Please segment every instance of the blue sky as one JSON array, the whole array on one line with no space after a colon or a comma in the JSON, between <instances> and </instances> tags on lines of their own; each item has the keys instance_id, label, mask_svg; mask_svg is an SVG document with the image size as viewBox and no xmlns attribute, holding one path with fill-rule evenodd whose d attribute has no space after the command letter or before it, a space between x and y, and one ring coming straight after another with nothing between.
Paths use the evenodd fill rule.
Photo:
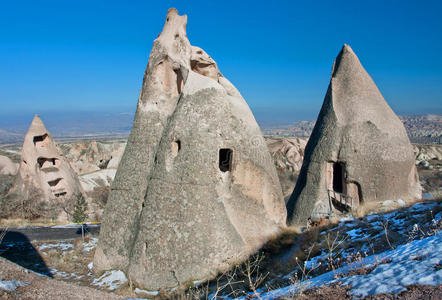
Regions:
<instances>
[{"instance_id":1,"label":"blue sky","mask_svg":"<svg viewBox=\"0 0 442 300\"><path fill-rule=\"evenodd\" d=\"M188 14L187 32L191 44L200 46L216 60L222 73L234 83L246 99L255 114L285 121L316 118L320 108L328 85L332 64L343 43L350 44L392 108L398 113L442 113L442 1L248 1L0 1L0 116L23 113L72 112L131 112L135 110L144 71L153 41L161 31L168 7L176 7L180 14Z\"/></svg>"}]
</instances>

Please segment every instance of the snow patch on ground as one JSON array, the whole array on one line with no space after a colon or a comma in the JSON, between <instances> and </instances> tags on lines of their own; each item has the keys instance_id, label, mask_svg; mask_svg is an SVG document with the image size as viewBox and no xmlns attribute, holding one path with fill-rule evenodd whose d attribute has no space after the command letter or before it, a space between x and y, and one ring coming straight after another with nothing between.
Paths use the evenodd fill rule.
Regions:
<instances>
[{"instance_id":1,"label":"snow patch on ground","mask_svg":"<svg viewBox=\"0 0 442 300\"><path fill-rule=\"evenodd\" d=\"M50 273L56 277L61 277L64 279L74 279L78 280L83 278L84 277L86 276L82 275L78 275L74 273L72 273L61 271L54 267L49 267Z\"/></svg>"},{"instance_id":2,"label":"snow patch on ground","mask_svg":"<svg viewBox=\"0 0 442 300\"><path fill-rule=\"evenodd\" d=\"M386 251L376 255L369 256L359 261L352 263L346 265L333 271L322 274L314 278L282 288L267 292L260 295L260 299L271 299L293 295L303 290L324 285L328 285L339 282L352 287L351 293L354 295L367 296L382 293L398 293L406 289L406 285L419 284L435 285L442 284L442 269L437 270L442 262L442 239L440 234L438 234L419 240L415 240L407 244L400 246L393 250ZM359 268L368 268L376 266L370 273L363 275L356 275L336 279L337 276L341 277L350 272Z\"/></svg>"},{"instance_id":3,"label":"snow patch on ground","mask_svg":"<svg viewBox=\"0 0 442 300\"><path fill-rule=\"evenodd\" d=\"M136 294L145 294L143 295L154 297L158 295L160 293L157 291L149 291L137 288L134 290Z\"/></svg>"},{"instance_id":4,"label":"snow patch on ground","mask_svg":"<svg viewBox=\"0 0 442 300\"><path fill-rule=\"evenodd\" d=\"M89 242L84 242L83 245L83 251L89 252L90 251L95 248L98 241L98 238L90 238Z\"/></svg>"},{"instance_id":5,"label":"snow patch on ground","mask_svg":"<svg viewBox=\"0 0 442 300\"><path fill-rule=\"evenodd\" d=\"M56 243L52 244L43 244L38 247L38 250L42 250L54 248L58 248L63 251L69 250L74 248L74 245L71 243Z\"/></svg>"},{"instance_id":6,"label":"snow patch on ground","mask_svg":"<svg viewBox=\"0 0 442 300\"><path fill-rule=\"evenodd\" d=\"M105 288L111 291L115 290L116 289L120 286L124 284L128 281L125 275L122 271L118 270L113 270L111 271L107 271L101 276L97 279L95 279L92 283L93 285Z\"/></svg>"},{"instance_id":7,"label":"snow patch on ground","mask_svg":"<svg viewBox=\"0 0 442 300\"><path fill-rule=\"evenodd\" d=\"M29 284L21 281L15 280L8 281L4 281L0 279L0 290L13 291L15 291L18 287L23 286L27 286L25 285Z\"/></svg>"},{"instance_id":8,"label":"snow patch on ground","mask_svg":"<svg viewBox=\"0 0 442 300\"><path fill-rule=\"evenodd\" d=\"M398 293L406 289L405 287L409 285L416 284L437 285L442 283L442 270L436 270L442 261L442 237L438 234L421 240L416 240L401 246L393 250L387 251L379 255L380 259L392 259L392 263L379 264L370 274L347 277L342 279L343 283L352 286L351 294L364 296L382 293ZM368 263L372 264L375 262L376 256L370 258Z\"/></svg>"}]
</instances>

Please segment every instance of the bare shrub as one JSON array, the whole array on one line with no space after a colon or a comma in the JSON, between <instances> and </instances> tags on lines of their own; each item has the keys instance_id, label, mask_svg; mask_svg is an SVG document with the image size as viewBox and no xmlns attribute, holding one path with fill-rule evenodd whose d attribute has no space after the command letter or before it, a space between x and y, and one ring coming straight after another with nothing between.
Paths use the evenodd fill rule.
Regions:
<instances>
[{"instance_id":1,"label":"bare shrub","mask_svg":"<svg viewBox=\"0 0 442 300\"><path fill-rule=\"evenodd\" d=\"M46 219L47 220L56 220L63 208L63 203L58 201L46 200L40 190L36 187L30 186L24 194L18 191L12 192L2 197L0 203L0 218L9 219L14 218L18 218L26 220Z\"/></svg>"},{"instance_id":2,"label":"bare shrub","mask_svg":"<svg viewBox=\"0 0 442 300\"><path fill-rule=\"evenodd\" d=\"M108 198L110 189L110 187L106 186L98 186L94 188L93 191L88 193L88 195L92 200L93 203L97 204L99 208L104 209L107 203Z\"/></svg>"},{"instance_id":3,"label":"bare shrub","mask_svg":"<svg viewBox=\"0 0 442 300\"><path fill-rule=\"evenodd\" d=\"M9 191L12 187L15 179L15 177L10 175L0 175L0 196L5 196Z\"/></svg>"}]
</instances>

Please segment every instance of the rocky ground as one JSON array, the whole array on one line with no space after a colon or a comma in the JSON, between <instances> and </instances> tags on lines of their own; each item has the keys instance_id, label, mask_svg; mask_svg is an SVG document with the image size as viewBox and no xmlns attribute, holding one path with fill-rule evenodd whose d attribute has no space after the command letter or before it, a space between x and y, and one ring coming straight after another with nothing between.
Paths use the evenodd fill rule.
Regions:
<instances>
[{"instance_id":1,"label":"rocky ground","mask_svg":"<svg viewBox=\"0 0 442 300\"><path fill-rule=\"evenodd\" d=\"M121 299L122 297L97 290L92 288L76 286L62 281L56 280L50 278L28 270L17 265L5 259L0 257L0 299L24 299L28 300L41 299Z\"/></svg>"}]
</instances>

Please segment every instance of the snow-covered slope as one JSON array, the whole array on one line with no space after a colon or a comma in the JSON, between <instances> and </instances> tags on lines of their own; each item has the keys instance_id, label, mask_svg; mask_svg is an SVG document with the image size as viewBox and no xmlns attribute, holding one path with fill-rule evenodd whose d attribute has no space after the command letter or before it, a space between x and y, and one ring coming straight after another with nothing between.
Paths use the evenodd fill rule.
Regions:
<instances>
[{"instance_id":1,"label":"snow-covered slope","mask_svg":"<svg viewBox=\"0 0 442 300\"><path fill-rule=\"evenodd\" d=\"M439 233L435 235L419 240L415 240L400 246L395 249L366 257L361 260L347 264L337 269L289 286L267 292L260 295L260 299L273 299L281 297L289 297L297 294L300 290L337 283L344 285L350 285L352 295L364 296L384 293L398 293L406 289L407 285L418 284L437 285L442 283L442 271L440 267L442 260L442 239ZM348 276L345 275L359 268L372 269L368 274Z\"/></svg>"},{"instance_id":2,"label":"snow-covered slope","mask_svg":"<svg viewBox=\"0 0 442 300\"><path fill-rule=\"evenodd\" d=\"M337 226L323 230L319 234L319 239L332 241L303 261L288 274L280 274L289 283L280 288L271 290L264 288L258 289L242 299L259 292L260 299L273 299L283 297L291 297L309 289L337 284L351 287L350 293L355 296L365 296L383 293L396 294L406 289L406 287L414 284L425 285L442 285L442 237L440 233L442 212L441 201L429 201L418 203L410 207L384 214L373 214L361 219L357 218L350 218L342 220ZM282 256L281 260L287 262L294 252L290 250ZM272 282L268 282L268 286L272 286ZM329 236L334 233L331 240Z\"/></svg>"}]
</instances>

